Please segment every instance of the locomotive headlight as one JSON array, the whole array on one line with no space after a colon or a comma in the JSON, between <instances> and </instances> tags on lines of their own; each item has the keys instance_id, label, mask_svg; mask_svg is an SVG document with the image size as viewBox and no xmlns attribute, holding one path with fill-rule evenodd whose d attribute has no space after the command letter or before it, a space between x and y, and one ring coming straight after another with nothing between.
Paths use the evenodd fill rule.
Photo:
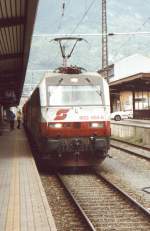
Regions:
<instances>
[{"instance_id":1,"label":"locomotive headlight","mask_svg":"<svg viewBox=\"0 0 150 231\"><path fill-rule=\"evenodd\" d=\"M52 128L62 128L63 126L63 124L59 123L50 123L48 126Z\"/></svg>"},{"instance_id":2,"label":"locomotive headlight","mask_svg":"<svg viewBox=\"0 0 150 231\"><path fill-rule=\"evenodd\" d=\"M57 123L53 125L55 126L53 127L58 128L62 128L62 124L61 123Z\"/></svg>"},{"instance_id":3,"label":"locomotive headlight","mask_svg":"<svg viewBox=\"0 0 150 231\"><path fill-rule=\"evenodd\" d=\"M90 123L90 126L93 128L103 128L103 122L94 122Z\"/></svg>"}]
</instances>

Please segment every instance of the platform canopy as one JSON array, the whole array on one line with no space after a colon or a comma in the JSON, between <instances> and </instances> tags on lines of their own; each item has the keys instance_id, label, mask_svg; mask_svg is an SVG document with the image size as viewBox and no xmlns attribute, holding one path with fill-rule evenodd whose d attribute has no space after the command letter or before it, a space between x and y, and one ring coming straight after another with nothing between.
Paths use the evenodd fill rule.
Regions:
<instances>
[{"instance_id":1,"label":"platform canopy","mask_svg":"<svg viewBox=\"0 0 150 231\"><path fill-rule=\"evenodd\" d=\"M110 88L110 92L119 92L124 90L129 91L136 91L150 91L150 73L139 73L125 78L119 79L115 81L109 83Z\"/></svg>"},{"instance_id":2,"label":"platform canopy","mask_svg":"<svg viewBox=\"0 0 150 231\"><path fill-rule=\"evenodd\" d=\"M19 104L20 99L23 87L28 60L31 43L31 41L36 13L38 2L38 0L0 0L0 105L9 106L15 106Z\"/></svg>"}]
</instances>

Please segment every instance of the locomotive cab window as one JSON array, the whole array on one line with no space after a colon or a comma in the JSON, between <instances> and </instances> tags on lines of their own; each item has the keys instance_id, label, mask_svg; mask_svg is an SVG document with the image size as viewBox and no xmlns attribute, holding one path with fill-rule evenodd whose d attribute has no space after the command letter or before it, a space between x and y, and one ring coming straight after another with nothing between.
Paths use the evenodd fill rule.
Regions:
<instances>
[{"instance_id":1,"label":"locomotive cab window","mask_svg":"<svg viewBox=\"0 0 150 231\"><path fill-rule=\"evenodd\" d=\"M102 97L100 86L93 86L95 85L89 86L84 85L82 86L77 85L75 86L48 86L48 105L51 106L56 106L60 105L65 106L77 105L75 106L82 105L101 105L105 102L102 102L103 97Z\"/></svg>"}]
</instances>

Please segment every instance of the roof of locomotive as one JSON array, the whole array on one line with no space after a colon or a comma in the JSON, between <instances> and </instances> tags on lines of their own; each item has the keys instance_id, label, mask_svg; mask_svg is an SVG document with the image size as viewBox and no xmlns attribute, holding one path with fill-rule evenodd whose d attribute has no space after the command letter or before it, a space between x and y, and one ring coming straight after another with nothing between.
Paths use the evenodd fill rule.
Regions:
<instances>
[{"instance_id":1,"label":"roof of locomotive","mask_svg":"<svg viewBox=\"0 0 150 231\"><path fill-rule=\"evenodd\" d=\"M48 84L49 83L52 85L56 85L60 84L60 80L61 81L61 85L70 85L70 79L80 79L79 83L75 82L71 82L71 84L77 85L79 84L83 84L87 85L87 83L88 81L93 83L94 82L98 83L102 81L105 81L103 77L98 73L94 72L85 72L78 74L69 74L59 73L51 72L47 72L43 77L40 83L38 84L41 85L45 80ZM95 77L94 79L92 78Z\"/></svg>"}]
</instances>

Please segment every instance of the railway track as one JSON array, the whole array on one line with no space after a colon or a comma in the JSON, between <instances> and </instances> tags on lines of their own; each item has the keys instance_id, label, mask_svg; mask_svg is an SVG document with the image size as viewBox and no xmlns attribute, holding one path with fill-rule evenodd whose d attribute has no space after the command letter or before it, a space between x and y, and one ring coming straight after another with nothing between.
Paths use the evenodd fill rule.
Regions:
<instances>
[{"instance_id":1,"label":"railway track","mask_svg":"<svg viewBox=\"0 0 150 231\"><path fill-rule=\"evenodd\" d=\"M124 151L131 154L147 160L150 161L150 148L140 146L140 145L131 144L131 143L124 141L113 138L111 138L111 147Z\"/></svg>"},{"instance_id":2,"label":"railway track","mask_svg":"<svg viewBox=\"0 0 150 231\"><path fill-rule=\"evenodd\" d=\"M150 230L150 225L149 221L150 217L150 212L124 192L115 186L106 179L93 173L89 174L65 175L59 174L59 178L76 204L82 215L86 220L90 230L98 230L96 231L103 230L124 230L122 231L129 230L142 230L146 231Z\"/></svg>"},{"instance_id":3,"label":"railway track","mask_svg":"<svg viewBox=\"0 0 150 231\"><path fill-rule=\"evenodd\" d=\"M55 220L56 228L57 226L57 231L91 231L91 229L87 223L82 215L80 214L78 209L76 205L69 195L65 188L63 187L58 178L55 174L51 175L47 175L43 174L41 176L42 183L44 187L50 208L51 208L52 214Z\"/></svg>"}]
</instances>

